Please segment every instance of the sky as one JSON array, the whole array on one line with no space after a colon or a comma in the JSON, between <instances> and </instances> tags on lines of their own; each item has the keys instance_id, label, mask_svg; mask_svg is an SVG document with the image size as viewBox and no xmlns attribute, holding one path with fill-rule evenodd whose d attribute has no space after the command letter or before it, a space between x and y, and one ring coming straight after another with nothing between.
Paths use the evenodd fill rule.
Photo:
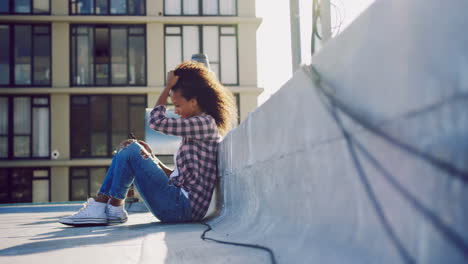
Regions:
<instances>
[{"instance_id":1,"label":"sky","mask_svg":"<svg viewBox=\"0 0 468 264\"><path fill-rule=\"evenodd\" d=\"M263 20L257 32L257 52L258 86L265 90L259 97L259 105L261 105L285 83L292 77L291 45L289 7L289 1L285 0L274 1L274 5L271 0L256 0L256 9L257 17L263 18ZM332 35L335 36L344 31L361 12L365 10L375 0L330 0L332 6L331 11ZM312 4L313 0L299 0L300 7L301 29L301 51L303 64L310 64L310 43L312 23Z\"/></svg>"}]
</instances>

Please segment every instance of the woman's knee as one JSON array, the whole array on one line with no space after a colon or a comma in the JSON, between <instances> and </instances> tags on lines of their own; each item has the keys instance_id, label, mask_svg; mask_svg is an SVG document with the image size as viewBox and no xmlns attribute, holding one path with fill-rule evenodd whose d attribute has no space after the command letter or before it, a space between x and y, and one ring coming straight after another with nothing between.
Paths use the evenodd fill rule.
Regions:
<instances>
[{"instance_id":1,"label":"woman's knee","mask_svg":"<svg viewBox=\"0 0 468 264\"><path fill-rule=\"evenodd\" d=\"M118 155L122 157L124 156L129 157L137 155L139 155L140 151L140 146L135 142L133 142L121 150L118 154Z\"/></svg>"}]
</instances>

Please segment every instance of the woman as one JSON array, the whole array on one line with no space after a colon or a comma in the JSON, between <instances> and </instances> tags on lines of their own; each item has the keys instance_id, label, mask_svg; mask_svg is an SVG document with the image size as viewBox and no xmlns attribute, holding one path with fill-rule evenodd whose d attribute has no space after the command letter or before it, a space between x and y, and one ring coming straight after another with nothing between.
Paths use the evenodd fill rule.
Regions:
<instances>
[{"instance_id":1,"label":"woman","mask_svg":"<svg viewBox=\"0 0 468 264\"><path fill-rule=\"evenodd\" d=\"M202 220L208 209L217 177L217 153L220 136L225 134L229 130L235 119L235 105L232 93L218 82L215 76L203 64L195 62L184 62L173 71L169 72L167 84L151 112L148 124L150 128L169 135L182 136L182 141L175 157L175 169L171 170L157 159L149 146L144 141L126 140L121 143L118 153L114 157L110 167L96 198L89 198L82 209L74 215L62 218L58 222L69 225L121 223L126 222L128 215L124 208L124 200L130 186L134 183L147 206L158 219L163 222L177 222L198 221ZM170 96L179 119L165 117L167 96Z\"/></svg>"}]
</instances>

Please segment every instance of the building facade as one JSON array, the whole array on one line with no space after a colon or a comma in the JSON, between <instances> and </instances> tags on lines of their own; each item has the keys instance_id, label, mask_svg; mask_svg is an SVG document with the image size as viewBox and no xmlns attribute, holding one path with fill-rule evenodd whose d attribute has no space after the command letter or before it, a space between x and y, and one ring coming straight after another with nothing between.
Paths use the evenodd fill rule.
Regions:
<instances>
[{"instance_id":1,"label":"building facade","mask_svg":"<svg viewBox=\"0 0 468 264\"><path fill-rule=\"evenodd\" d=\"M118 143L132 132L139 138L144 138L145 123L144 118L145 109L153 106L165 84L166 72L195 53L205 53L209 55L212 69L224 85L230 88L237 98L239 121L243 120L257 105L257 99L262 90L257 87L256 31L261 20L255 16L255 1L244 0L47 0L8 0L0 2L0 204L10 203L53 202L83 200L96 193L104 177ZM162 156L163 160L171 161L172 157Z\"/></svg>"}]
</instances>

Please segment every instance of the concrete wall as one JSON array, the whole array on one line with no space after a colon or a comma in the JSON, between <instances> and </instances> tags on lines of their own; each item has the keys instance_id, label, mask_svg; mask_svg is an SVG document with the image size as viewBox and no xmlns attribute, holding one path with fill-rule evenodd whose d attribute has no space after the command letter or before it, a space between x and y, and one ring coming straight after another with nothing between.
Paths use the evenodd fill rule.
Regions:
<instances>
[{"instance_id":1,"label":"concrete wall","mask_svg":"<svg viewBox=\"0 0 468 264\"><path fill-rule=\"evenodd\" d=\"M327 44L320 53L313 58L313 63L339 99L365 120L391 136L421 152L448 163L459 170L459 174L447 172L407 152L366 130L337 109L337 115L354 140L346 140L339 126L325 106L327 101L318 91L309 74L309 67L304 67L295 73L293 78L237 128L227 135L220 147L219 166L223 205L220 216L211 221L215 231L209 235L218 239L264 245L274 250L278 263L466 263L468 259L468 111L468 35L460 33L468 26L465 11L468 7L467 1L455 0L450 2L419 0L377 1L341 35Z\"/></svg>"}]
</instances>

